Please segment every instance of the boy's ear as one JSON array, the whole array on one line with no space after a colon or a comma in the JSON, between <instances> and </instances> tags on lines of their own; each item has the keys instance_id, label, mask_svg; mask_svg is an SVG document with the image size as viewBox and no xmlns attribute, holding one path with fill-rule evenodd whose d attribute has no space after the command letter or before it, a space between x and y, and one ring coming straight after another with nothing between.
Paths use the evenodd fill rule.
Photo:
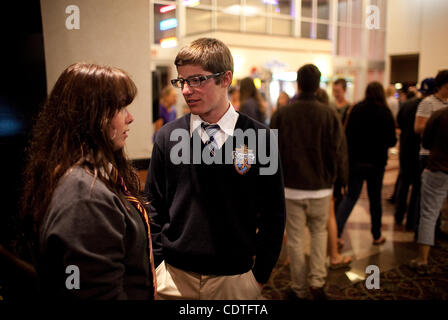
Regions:
<instances>
[{"instance_id":1,"label":"boy's ear","mask_svg":"<svg viewBox=\"0 0 448 320\"><path fill-rule=\"evenodd\" d=\"M232 81L232 76L233 76L231 71L226 71L222 79L222 83L226 88L229 87Z\"/></svg>"}]
</instances>

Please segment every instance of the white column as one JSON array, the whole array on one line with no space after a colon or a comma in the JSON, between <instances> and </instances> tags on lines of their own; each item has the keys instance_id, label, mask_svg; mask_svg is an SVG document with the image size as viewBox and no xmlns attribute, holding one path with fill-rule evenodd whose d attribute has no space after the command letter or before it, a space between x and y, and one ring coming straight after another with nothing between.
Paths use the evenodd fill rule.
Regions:
<instances>
[{"instance_id":1,"label":"white column","mask_svg":"<svg viewBox=\"0 0 448 320\"><path fill-rule=\"evenodd\" d=\"M47 81L47 89L49 93L62 71L72 64L78 62L83 62L114 66L122 69L129 73L136 85L138 90L136 98L129 108L135 119L131 126L131 130L127 143L127 153L131 159L149 158L152 146L151 141L153 128L151 124L152 116L151 67L150 18L150 0L133 0L131 6L127 1L117 0L80 0L74 1L79 9L80 29L67 29L66 22L70 15L66 13L66 8L75 3L71 0L41 0L41 7Z\"/></svg>"}]
</instances>

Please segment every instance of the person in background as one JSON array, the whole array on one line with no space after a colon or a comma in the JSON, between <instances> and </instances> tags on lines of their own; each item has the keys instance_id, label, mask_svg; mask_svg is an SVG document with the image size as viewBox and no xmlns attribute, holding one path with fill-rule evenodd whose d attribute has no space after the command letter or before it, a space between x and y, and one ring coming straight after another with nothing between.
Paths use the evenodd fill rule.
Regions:
<instances>
[{"instance_id":1,"label":"person in background","mask_svg":"<svg viewBox=\"0 0 448 320\"><path fill-rule=\"evenodd\" d=\"M415 133L421 135L425 128L427 122L430 117L435 111L448 107L448 70L446 69L438 72L435 78L436 92L433 94L428 96L422 100L418 106L414 124L414 129ZM414 211L413 213L415 224L415 238L418 238L418 223L420 220L420 209L421 207L420 202L421 180L421 176L426 166L427 158L430 152L421 145L419 154L419 168L418 177L411 193L411 201L409 209Z\"/></svg>"},{"instance_id":2,"label":"person in background","mask_svg":"<svg viewBox=\"0 0 448 320\"><path fill-rule=\"evenodd\" d=\"M347 82L344 78L338 78L333 84L332 90L332 94L334 98L334 102L330 103L330 107L334 108L337 112L340 118L340 120L344 128L345 129L350 112L352 107L350 103L346 98ZM333 200L334 212L336 212L343 198L341 191L342 187L339 180L336 180L333 190ZM343 239L338 239L338 247L341 248L343 247L344 243Z\"/></svg>"},{"instance_id":3,"label":"person in background","mask_svg":"<svg viewBox=\"0 0 448 320\"><path fill-rule=\"evenodd\" d=\"M252 78L248 77L242 79L240 83L240 112L262 123L265 123L266 117L266 105L262 97L256 87L254 83Z\"/></svg>"},{"instance_id":4,"label":"person in background","mask_svg":"<svg viewBox=\"0 0 448 320\"><path fill-rule=\"evenodd\" d=\"M228 92L229 98L230 101L236 111L239 111L240 105L240 91L238 87L230 87Z\"/></svg>"},{"instance_id":5,"label":"person in background","mask_svg":"<svg viewBox=\"0 0 448 320\"><path fill-rule=\"evenodd\" d=\"M276 103L276 108L280 108L278 107L286 105L289 103L290 98L288 94L284 91L281 91L279 94L279 96Z\"/></svg>"},{"instance_id":6,"label":"person in background","mask_svg":"<svg viewBox=\"0 0 448 320\"><path fill-rule=\"evenodd\" d=\"M398 112L406 102L414 99L417 98L416 92L417 92L415 87L414 86L410 86L409 83L405 83L402 88L397 92L399 92L398 107ZM399 173L396 178L392 195L387 199L387 201L393 204L395 204L397 200L397 195L398 189L402 183L401 178L402 180L402 173L399 169ZM397 128L397 133L398 135L399 133L399 129ZM396 117L394 117L395 121L396 121ZM397 122L396 125L398 127L398 126ZM392 151L396 152L396 150ZM392 108L391 111L393 112Z\"/></svg>"},{"instance_id":7,"label":"person in background","mask_svg":"<svg viewBox=\"0 0 448 320\"><path fill-rule=\"evenodd\" d=\"M329 97L326 91L323 89L319 87L316 91L316 93L315 94L318 101L325 105L330 106L329 104L330 102Z\"/></svg>"},{"instance_id":8,"label":"person in background","mask_svg":"<svg viewBox=\"0 0 448 320\"><path fill-rule=\"evenodd\" d=\"M155 135L159 131L162 126L171 121L175 120L177 115L176 113L175 106L177 102L177 93L175 89L171 86L167 86L162 89L160 101L159 106L159 119L154 123L155 129Z\"/></svg>"},{"instance_id":9,"label":"person in background","mask_svg":"<svg viewBox=\"0 0 448 320\"><path fill-rule=\"evenodd\" d=\"M191 113L167 124L161 128L154 144L145 190L150 202L158 288L157 299L188 299L253 300L261 298L262 284L267 282L279 256L283 239L285 220L285 205L282 169L280 165L270 174L261 173L270 165L260 161L260 154L245 144L237 144L241 132L268 132L264 141L258 139L259 134L255 134L257 147L264 143L266 154L272 154L272 161L280 162L276 142L265 125L235 110L228 99L228 91L233 75L233 59L230 50L222 41L211 38L200 38L181 48L175 59L178 77L170 81L174 87L180 89L190 109ZM188 148L188 161L176 162L172 156L179 153L178 143ZM172 132L183 133L185 137L179 142L172 139ZM231 164L224 160L229 153L235 155L235 159ZM250 155L254 157L254 163L247 162ZM213 163L204 162L208 155ZM194 159L197 155L201 158L198 164Z\"/></svg>"},{"instance_id":10,"label":"person in background","mask_svg":"<svg viewBox=\"0 0 448 320\"><path fill-rule=\"evenodd\" d=\"M442 108L432 114L426 124L422 139L422 146L426 149L430 151L427 161L427 165L422 174L422 179L420 217L417 244L418 242L418 255L416 259L411 260L410 267L416 269L419 273L424 273L428 271L428 264L430 249L434 244L436 223L439 216L442 205L448 193L448 108ZM445 83L446 89L448 92L448 83Z\"/></svg>"},{"instance_id":11,"label":"person in background","mask_svg":"<svg viewBox=\"0 0 448 320\"><path fill-rule=\"evenodd\" d=\"M352 256L343 256L339 251L338 239L337 226L335 214L335 203L334 196L332 196L327 226L328 234L327 252L329 257L329 268L332 270L336 270L344 268L349 266L352 261ZM320 88L316 91L316 96L319 101L323 104L329 106L329 97L327 93L324 89ZM336 184L340 186L340 182ZM336 185L335 182L334 189ZM338 181L338 178L335 180Z\"/></svg>"},{"instance_id":12,"label":"person in background","mask_svg":"<svg viewBox=\"0 0 448 320\"><path fill-rule=\"evenodd\" d=\"M315 94L319 87L321 74L316 65L308 64L301 67L297 73L297 80L299 96L297 101L279 109L272 117L271 128L278 129L279 149L284 170L287 219L286 226L287 248L290 261L291 281L292 279L290 299L306 299L309 290L314 299L326 299L324 286L327 273L325 263L327 254L327 230L332 191L332 187L337 177L347 180L347 157L346 142L341 123L336 112L332 109L318 101ZM305 257L304 246L306 226L311 233L311 255L308 269Z\"/></svg>"},{"instance_id":13,"label":"person in background","mask_svg":"<svg viewBox=\"0 0 448 320\"><path fill-rule=\"evenodd\" d=\"M397 115L399 107L397 98L395 97L396 91L395 86L391 84L386 89L386 100L387 104L391 111L394 118L395 120Z\"/></svg>"},{"instance_id":14,"label":"person in background","mask_svg":"<svg viewBox=\"0 0 448 320\"><path fill-rule=\"evenodd\" d=\"M24 219L32 232L32 241L42 293L45 298L69 300L76 299L135 299L153 300L155 292L155 276L148 214L144 207L144 200L140 194L139 178L123 151L133 118L128 109L137 93L136 85L125 72L116 68L92 64L76 63L64 70L58 79L34 126L24 177L25 182L22 202ZM68 281L77 288L72 290L67 285ZM69 280L70 272L74 279Z\"/></svg>"},{"instance_id":15,"label":"person in background","mask_svg":"<svg viewBox=\"0 0 448 320\"><path fill-rule=\"evenodd\" d=\"M398 186L396 197L396 204L394 217L396 225L401 225L407 211L406 220L406 230L413 230L417 224L414 215L416 210L407 210L407 203L409 188L412 184L413 192L411 198L410 208L415 207L414 201L416 201L416 190L418 183L415 181L420 178L419 171L419 163L420 135L415 133L414 128L415 117L418 106L422 100L435 92L436 87L434 78L426 78L421 83L419 91L422 95L421 99L416 97L405 102L400 109L397 115L397 123L401 131L400 136L400 150L399 155L401 180Z\"/></svg>"},{"instance_id":16,"label":"person in background","mask_svg":"<svg viewBox=\"0 0 448 320\"><path fill-rule=\"evenodd\" d=\"M338 226L338 235L340 239L345 225L360 195L364 180L366 180L369 200L371 220L371 230L374 245L383 244L386 240L381 231L382 210L381 195L383 178L388 156L388 149L396 144L395 122L386 101L383 86L377 82L372 82L366 88L364 100L356 104L351 111L346 130L350 166L349 173L348 193L344 197L337 211L336 217Z\"/></svg>"},{"instance_id":17,"label":"person in background","mask_svg":"<svg viewBox=\"0 0 448 320\"><path fill-rule=\"evenodd\" d=\"M334 98L334 102L330 105L336 109L340 117L342 124L345 124L349 114L350 110L350 103L345 96L347 88L347 81L343 78L339 78L333 83L332 92Z\"/></svg>"},{"instance_id":18,"label":"person in background","mask_svg":"<svg viewBox=\"0 0 448 320\"><path fill-rule=\"evenodd\" d=\"M281 91L277 99L276 105L275 106L272 110L271 114L273 115L279 108L279 107L284 106L288 104L289 104L290 100L289 96L285 91Z\"/></svg>"}]
</instances>

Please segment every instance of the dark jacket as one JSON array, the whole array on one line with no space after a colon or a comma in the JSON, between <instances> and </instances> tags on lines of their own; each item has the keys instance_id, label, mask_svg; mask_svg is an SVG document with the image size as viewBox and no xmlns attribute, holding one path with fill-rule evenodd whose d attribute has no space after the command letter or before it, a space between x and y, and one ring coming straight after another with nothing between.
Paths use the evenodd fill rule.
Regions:
<instances>
[{"instance_id":1,"label":"dark jacket","mask_svg":"<svg viewBox=\"0 0 448 320\"><path fill-rule=\"evenodd\" d=\"M285 222L285 209L284 188L280 163L275 173L271 175L260 175L260 168L267 167L266 162L260 161L260 152L256 153L256 161L244 175L238 173L234 163L206 164L200 159L199 163L194 161L195 153L193 149L194 141L199 141L200 153L207 146L201 141L197 130L190 136L190 114L164 125L157 136L153 149L145 190L153 207L150 211L154 223L151 227L153 242L153 249L156 266L164 260L169 264L186 271L212 275L236 275L252 270L257 281L261 283L267 282L280 253L283 238ZM172 162L171 151L179 153L179 144L185 141L170 140L171 132L181 130L185 135L186 149L189 154L188 161L178 164ZM269 130L266 126L240 113L234 129L249 130ZM239 148L236 144L236 137L229 137L220 150L225 154ZM275 159L279 162L276 143L272 140L274 149L270 150L271 144L267 140L267 154L273 154Z\"/></svg>"},{"instance_id":2,"label":"dark jacket","mask_svg":"<svg viewBox=\"0 0 448 320\"><path fill-rule=\"evenodd\" d=\"M98 179L94 180L93 176L84 169L76 166L72 172L62 178L54 192L49 209L40 227L40 251L37 268L44 297L54 299L149 299L153 299L153 290L151 270L148 256L147 233L142 217L131 204L127 203L130 210L126 209L121 200ZM66 268L71 265L79 267L80 288L69 290L66 286L66 280L73 272L66 274Z\"/></svg>"},{"instance_id":3,"label":"dark jacket","mask_svg":"<svg viewBox=\"0 0 448 320\"><path fill-rule=\"evenodd\" d=\"M345 137L340 119L335 110L319 102L314 95L301 94L295 103L280 108L272 117L271 128L278 129L279 143L279 148L282 160L285 182L285 187L303 190L318 190L331 188L337 177L344 186L347 182L348 176L347 149Z\"/></svg>"},{"instance_id":4,"label":"dark jacket","mask_svg":"<svg viewBox=\"0 0 448 320\"><path fill-rule=\"evenodd\" d=\"M388 149L396 144L395 121L389 108L385 105L380 105L364 100L354 106L349 116L346 131L347 140L349 155L349 162L351 167L360 166L366 166L383 167L386 165L388 156Z\"/></svg>"},{"instance_id":5,"label":"dark jacket","mask_svg":"<svg viewBox=\"0 0 448 320\"><path fill-rule=\"evenodd\" d=\"M400 170L410 174L416 173L418 170L420 143L420 135L415 133L414 128L415 117L418 106L422 99L418 98L415 98L404 102L397 115L397 122L401 131L400 136L400 151L399 155L400 163Z\"/></svg>"}]
</instances>

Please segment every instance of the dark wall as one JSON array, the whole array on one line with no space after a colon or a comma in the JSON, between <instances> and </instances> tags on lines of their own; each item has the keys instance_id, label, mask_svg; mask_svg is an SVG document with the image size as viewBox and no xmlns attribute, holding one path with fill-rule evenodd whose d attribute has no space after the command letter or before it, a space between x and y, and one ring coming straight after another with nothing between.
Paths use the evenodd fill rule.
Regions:
<instances>
[{"instance_id":1,"label":"dark wall","mask_svg":"<svg viewBox=\"0 0 448 320\"><path fill-rule=\"evenodd\" d=\"M25 149L30 136L31 127L39 108L43 103L46 97L46 81L44 51L42 32L42 26L39 0L20 0L18 1L5 1L0 4L0 29L2 33L1 42L2 60L1 58L0 113L1 182L0 232L0 245L13 255L27 261L29 257L22 235L18 214L22 183L22 174L25 162ZM16 273L17 270L8 265L9 260L2 256L0 260L0 285L3 290L8 290L7 295L12 296L17 295L22 284L8 285L8 283L19 278ZM23 291L19 294L26 295Z\"/></svg>"}]
</instances>

